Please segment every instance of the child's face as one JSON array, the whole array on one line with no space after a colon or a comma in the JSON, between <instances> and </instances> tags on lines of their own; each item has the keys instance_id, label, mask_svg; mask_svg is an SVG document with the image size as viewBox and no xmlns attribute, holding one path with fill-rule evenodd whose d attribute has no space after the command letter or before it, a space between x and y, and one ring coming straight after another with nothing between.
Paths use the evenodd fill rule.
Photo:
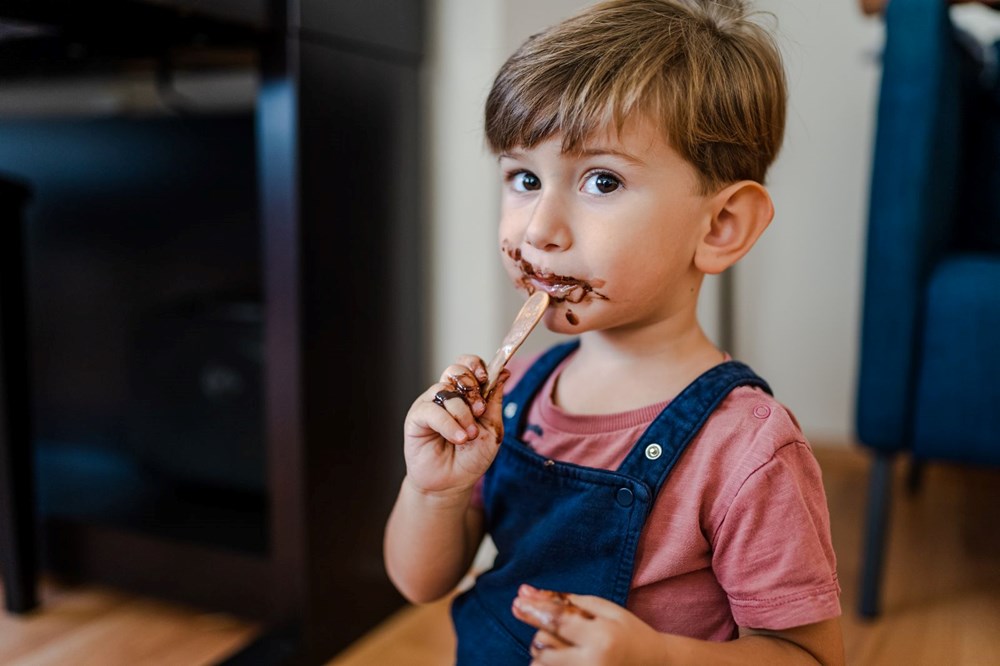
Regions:
<instances>
[{"instance_id":1,"label":"child's face","mask_svg":"<svg viewBox=\"0 0 1000 666\"><path fill-rule=\"evenodd\" d=\"M517 286L530 292L542 288L554 298L545 322L551 330L568 333L649 326L682 315L693 315L701 277L693 265L694 252L710 221L709 197L700 193L696 170L668 145L649 123L629 123L618 136L613 131L590 139L579 154L563 153L558 135L530 149L516 149L499 157L503 180L499 237L504 267Z\"/></svg>"}]
</instances>

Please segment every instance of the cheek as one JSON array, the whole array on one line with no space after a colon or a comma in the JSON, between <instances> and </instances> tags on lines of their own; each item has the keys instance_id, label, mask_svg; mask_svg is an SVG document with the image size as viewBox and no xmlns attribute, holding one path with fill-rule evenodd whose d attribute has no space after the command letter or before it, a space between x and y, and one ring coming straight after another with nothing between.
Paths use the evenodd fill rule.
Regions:
<instances>
[{"instance_id":1,"label":"cheek","mask_svg":"<svg viewBox=\"0 0 1000 666\"><path fill-rule=\"evenodd\" d=\"M610 301L621 302L647 298L651 292L657 292L678 279L681 265L679 248L669 246L647 238L644 242L618 246L601 258L601 266L595 266L595 275L603 279L604 284L600 290Z\"/></svg>"},{"instance_id":2,"label":"cheek","mask_svg":"<svg viewBox=\"0 0 1000 666\"><path fill-rule=\"evenodd\" d=\"M517 217L503 207L499 220L497 228L497 236L501 251L506 253L508 249L517 248L520 244L522 239L522 235L517 222Z\"/></svg>"},{"instance_id":3,"label":"cheek","mask_svg":"<svg viewBox=\"0 0 1000 666\"><path fill-rule=\"evenodd\" d=\"M501 232L499 239L499 251L502 267L511 280L516 283L522 279L522 273L518 262L515 257L517 245Z\"/></svg>"}]
</instances>

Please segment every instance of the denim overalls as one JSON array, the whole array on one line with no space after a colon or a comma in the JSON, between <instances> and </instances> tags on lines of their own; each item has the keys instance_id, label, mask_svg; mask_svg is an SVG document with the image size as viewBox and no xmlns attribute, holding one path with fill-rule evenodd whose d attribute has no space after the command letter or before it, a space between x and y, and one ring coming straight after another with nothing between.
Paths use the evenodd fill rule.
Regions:
<instances>
[{"instance_id":1,"label":"denim overalls","mask_svg":"<svg viewBox=\"0 0 1000 666\"><path fill-rule=\"evenodd\" d=\"M678 458L718 404L737 386L752 385L771 392L766 383L742 363L730 361L710 369L686 388L656 417L615 472L544 459L519 439L528 408L552 371L578 346L577 340L551 348L531 366L504 401L504 438L496 459L485 476L483 490L486 526L499 551L492 569L479 576L473 588L456 598L451 609L458 640L457 663L463 666L508 666L530 662L528 647L536 630L513 617L510 607L522 582L538 588L600 596L624 606L629 593L638 541L653 501Z\"/></svg>"}]
</instances>

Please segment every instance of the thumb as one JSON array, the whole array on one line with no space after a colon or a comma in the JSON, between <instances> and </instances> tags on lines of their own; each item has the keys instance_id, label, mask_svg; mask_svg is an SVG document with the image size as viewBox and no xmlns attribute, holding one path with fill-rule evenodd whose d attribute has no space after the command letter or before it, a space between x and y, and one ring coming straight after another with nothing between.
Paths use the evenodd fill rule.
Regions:
<instances>
[{"instance_id":1,"label":"thumb","mask_svg":"<svg viewBox=\"0 0 1000 666\"><path fill-rule=\"evenodd\" d=\"M503 430L503 391L506 382L510 375L509 370L503 369L495 386L487 401L486 408L479 420L486 426L494 430L497 434L498 439L502 438Z\"/></svg>"},{"instance_id":2,"label":"thumb","mask_svg":"<svg viewBox=\"0 0 1000 666\"><path fill-rule=\"evenodd\" d=\"M623 607L607 599L598 596L571 594L567 594L566 597L570 604L596 617L614 618L622 613Z\"/></svg>"}]
</instances>

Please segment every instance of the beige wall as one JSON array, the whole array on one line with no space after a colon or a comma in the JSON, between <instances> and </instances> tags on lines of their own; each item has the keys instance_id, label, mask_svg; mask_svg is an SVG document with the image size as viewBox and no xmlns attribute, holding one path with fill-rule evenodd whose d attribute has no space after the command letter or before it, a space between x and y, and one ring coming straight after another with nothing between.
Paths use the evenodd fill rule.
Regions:
<instances>
[{"instance_id":1,"label":"beige wall","mask_svg":"<svg viewBox=\"0 0 1000 666\"><path fill-rule=\"evenodd\" d=\"M865 209L878 70L875 59L883 38L879 21L861 17L851 0L760 0L756 6L775 15L789 75L791 95L786 143L769 183L777 208L776 222L736 272L737 308L735 353L773 383L777 395L795 411L810 438L845 442L852 434L853 407ZM427 218L433 221L432 359L435 368L442 368L460 351L491 356L519 302L503 279L496 250L497 175L481 139L481 106L497 66L523 38L586 4L575 0L437 0L432 33L434 46L427 73L431 84L429 163L433 184ZM702 313L706 330L715 335L715 288L709 284ZM552 339L539 334L529 342L535 349Z\"/></svg>"},{"instance_id":2,"label":"beige wall","mask_svg":"<svg viewBox=\"0 0 1000 666\"><path fill-rule=\"evenodd\" d=\"M790 94L785 144L768 182L777 210L773 225L736 271L737 353L770 381L777 396L793 409L810 438L843 442L853 435L854 402L866 207L878 79L877 57L884 37L880 20L861 17L853 0L765 0L757 4L777 16L778 36L786 61Z\"/></svg>"}]
</instances>

